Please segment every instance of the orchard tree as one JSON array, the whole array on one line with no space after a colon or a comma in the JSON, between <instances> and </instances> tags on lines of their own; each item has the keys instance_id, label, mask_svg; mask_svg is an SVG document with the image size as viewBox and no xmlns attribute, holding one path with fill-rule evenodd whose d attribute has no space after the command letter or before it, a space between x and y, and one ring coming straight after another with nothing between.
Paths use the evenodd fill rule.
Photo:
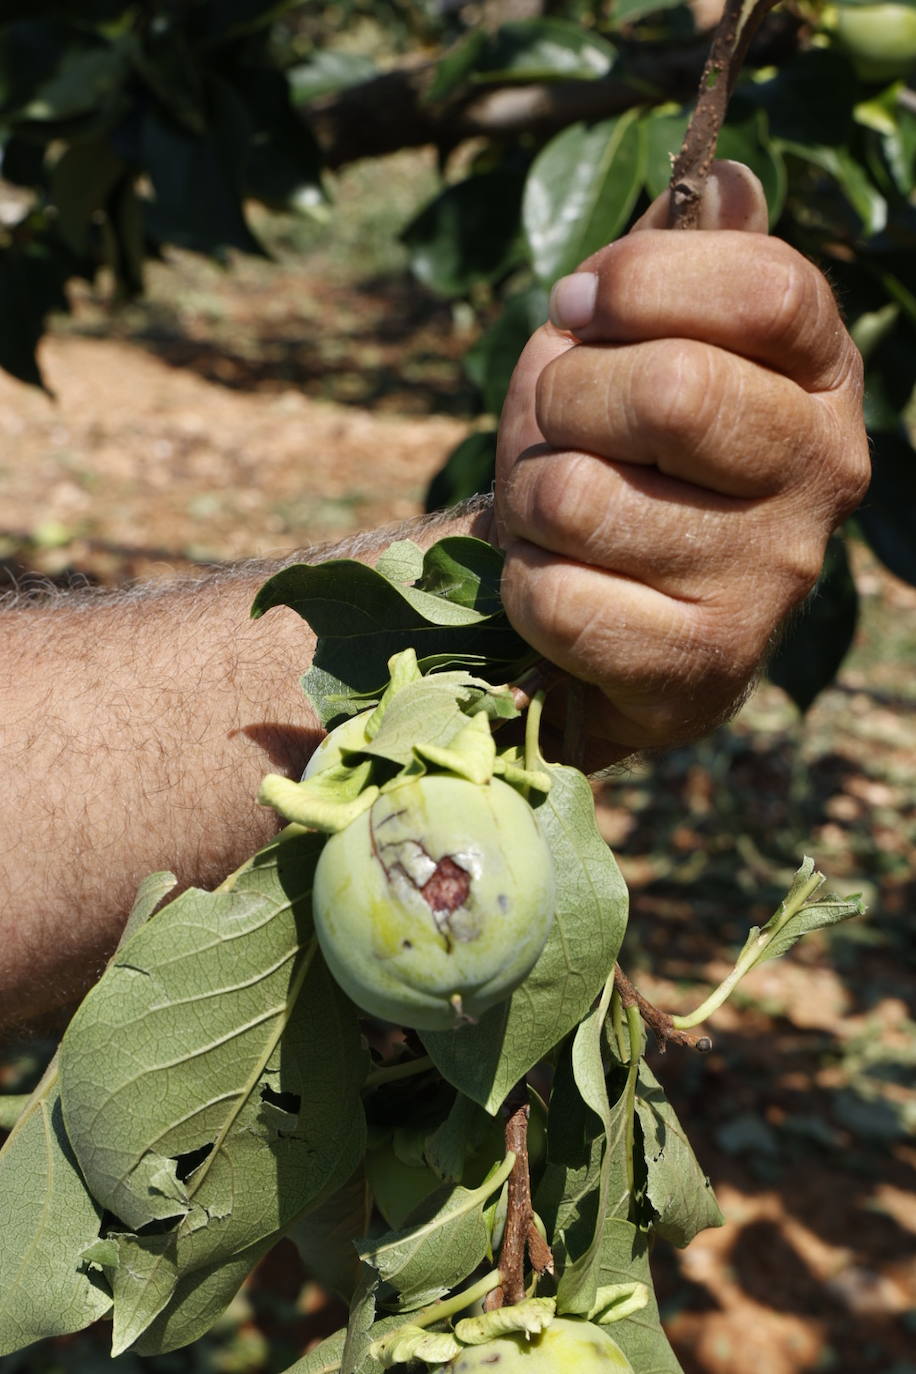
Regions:
<instances>
[{"instance_id":1,"label":"orchard tree","mask_svg":"<svg viewBox=\"0 0 916 1374\"><path fill-rule=\"evenodd\" d=\"M171 900L172 874L144 881L118 951L73 1018L40 1084L19 1109L0 1157L0 1355L110 1317L113 1353L157 1354L191 1344L216 1322L252 1266L283 1236L293 1236L350 1304L348 1325L294 1364L295 1374L379 1374L383 1369L678 1372L655 1302L648 1257L658 1236L681 1246L722 1217L683 1128L644 1057L647 1027L662 1047L709 1049L703 1024L753 966L784 953L804 934L858 914L860 903L823 894L823 877L806 858L770 922L750 931L730 973L693 1013L674 1017L648 1003L617 963L627 918L627 889L596 824L590 785L578 768L546 762L538 738L547 668L511 628L499 599L500 552L474 539L447 537L425 552L407 541L392 545L373 568L347 560L288 567L260 589L254 615L285 604L311 622L318 644L303 686L328 735L302 782L268 775L259 799L279 812L285 829L212 892L192 888ZM403 64L374 77L326 40L361 6L311 7L246 0L140 4L34 5L2 27L6 179L26 192L7 226L2 271L4 364L38 383L33 346L70 277L110 268L125 294L141 289L144 258L172 242L203 252L257 251L244 200L308 207L343 161L431 140L441 149L445 188L406 231L415 271L436 289L479 306L484 327L468 364L486 413L496 415L519 345L543 316L549 282L624 229L649 196L672 185L672 233L691 228L715 147L752 165L767 187L774 228L829 267L869 363L878 477L858 523L893 570L912 575L912 454L903 424L912 381L914 304L906 272L915 137L902 36L882 47L849 16L798 8L763 21L770 4L730 0L710 49L684 6L568 4L491 25L465 7L384 6ZM807 633L819 651L777 659L777 672L805 706L841 656L855 603L842 543L835 543ZM484 430L441 475L440 497L490 480ZM451 153L473 136L476 151L458 179L448 179Z\"/></svg>"}]
</instances>

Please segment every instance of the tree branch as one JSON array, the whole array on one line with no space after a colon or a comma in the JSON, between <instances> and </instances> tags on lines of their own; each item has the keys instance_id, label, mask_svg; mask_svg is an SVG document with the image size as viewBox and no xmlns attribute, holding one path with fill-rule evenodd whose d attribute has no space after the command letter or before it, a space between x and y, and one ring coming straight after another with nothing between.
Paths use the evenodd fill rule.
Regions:
<instances>
[{"instance_id":1,"label":"tree branch","mask_svg":"<svg viewBox=\"0 0 916 1374\"><path fill-rule=\"evenodd\" d=\"M432 145L447 152L474 137L512 137L524 131L545 138L574 122L606 118L637 105L689 100L695 93L708 48L708 37L702 36L676 47L632 46L606 78L502 87L435 105L427 99L436 71L436 62L422 61L403 66L348 89L316 100L302 109L315 134L327 166L332 170L359 159L387 155L405 148ZM797 49L801 22L790 14L773 15L755 44L754 61L762 65L779 64Z\"/></svg>"},{"instance_id":2,"label":"tree branch","mask_svg":"<svg viewBox=\"0 0 916 1374\"><path fill-rule=\"evenodd\" d=\"M615 988L620 997L622 1008L636 1006L642 1019L655 1036L659 1052L664 1053L669 1043L693 1049L703 1053L708 1052L712 1047L712 1041L706 1034L698 1035L675 1028L671 1015L662 1011L644 997L623 972L620 966L616 964L614 979Z\"/></svg>"},{"instance_id":3,"label":"tree branch","mask_svg":"<svg viewBox=\"0 0 916 1374\"><path fill-rule=\"evenodd\" d=\"M505 1132L506 1151L515 1152L515 1162L508 1181L507 1210L499 1263L501 1282L485 1299L485 1309L490 1310L522 1302L525 1297L525 1256L531 1250L534 1266L539 1272L553 1267L551 1252L533 1225L527 1138L529 1110L527 1086L523 1079L507 1097L502 1110L506 1117Z\"/></svg>"},{"instance_id":4,"label":"tree branch","mask_svg":"<svg viewBox=\"0 0 916 1374\"><path fill-rule=\"evenodd\" d=\"M717 140L727 109L729 99L756 30L777 0L726 0L724 11L716 30L702 74L697 102L680 151L671 170L669 226L675 229L694 229L698 224L703 191L715 156Z\"/></svg>"}]
</instances>

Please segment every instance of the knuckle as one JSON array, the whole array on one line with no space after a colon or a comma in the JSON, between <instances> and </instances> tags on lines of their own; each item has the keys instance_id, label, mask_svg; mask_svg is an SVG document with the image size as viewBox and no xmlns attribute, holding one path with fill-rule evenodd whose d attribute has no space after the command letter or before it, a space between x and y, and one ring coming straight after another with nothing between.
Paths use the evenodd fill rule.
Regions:
<instances>
[{"instance_id":1,"label":"knuckle","mask_svg":"<svg viewBox=\"0 0 916 1374\"><path fill-rule=\"evenodd\" d=\"M699 444L715 422L718 408L718 391L713 382L712 351L705 345L684 339L669 339L652 344L652 364L647 368L639 358L633 361L629 400L631 425L643 429L659 446L677 442L679 446L691 450Z\"/></svg>"},{"instance_id":2,"label":"knuckle","mask_svg":"<svg viewBox=\"0 0 916 1374\"><path fill-rule=\"evenodd\" d=\"M797 252L785 246L778 246L768 274L770 289L759 297L761 303L758 327L761 338L773 349L791 352L816 346L819 352L824 353L832 340L838 340L844 334L831 290L825 278Z\"/></svg>"},{"instance_id":3,"label":"knuckle","mask_svg":"<svg viewBox=\"0 0 916 1374\"><path fill-rule=\"evenodd\" d=\"M567 629L566 599L564 584L564 568L560 565L541 566L528 541L518 540L509 543L505 550L505 559L501 585L501 592L507 615L514 628L538 650L544 653L566 637Z\"/></svg>"},{"instance_id":4,"label":"knuckle","mask_svg":"<svg viewBox=\"0 0 916 1374\"><path fill-rule=\"evenodd\" d=\"M587 483L579 478L587 461L584 455L573 453L561 455L550 455L546 460L539 463L530 480L526 503L525 518L528 536L536 543L564 547L571 541L580 542L584 537L587 520Z\"/></svg>"},{"instance_id":5,"label":"knuckle","mask_svg":"<svg viewBox=\"0 0 916 1374\"><path fill-rule=\"evenodd\" d=\"M826 525L831 529L855 510L864 498L871 479L871 451L858 398L854 399L855 410L850 420L848 407L830 404L833 395L825 393L823 399L827 403L829 420L826 439L820 449L819 460L812 469L820 492L820 505Z\"/></svg>"}]
</instances>

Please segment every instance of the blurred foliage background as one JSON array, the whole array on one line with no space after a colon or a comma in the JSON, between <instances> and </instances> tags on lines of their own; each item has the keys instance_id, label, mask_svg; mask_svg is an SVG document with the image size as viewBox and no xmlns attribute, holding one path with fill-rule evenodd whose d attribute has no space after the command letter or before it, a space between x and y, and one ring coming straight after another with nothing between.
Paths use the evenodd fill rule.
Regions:
<instances>
[{"instance_id":1,"label":"blurred foliage background","mask_svg":"<svg viewBox=\"0 0 916 1374\"><path fill-rule=\"evenodd\" d=\"M276 546L443 504L490 485L496 419L516 355L543 315L550 282L625 228L664 186L707 48L713 5L639 0L340 0L333 4L254 0L87 0L83 5L7 0L0 7L0 367L23 385L5 384L0 482L34 517L0 530L0 555L12 573L107 581L260 552L245 541L259 518ZM629 966L653 1000L677 1010L692 1004L751 922L765 918L806 846L838 887L865 892L874 915L751 979L741 1002L721 1017L711 1058L659 1066L728 1210L731 1225L657 1261L669 1330L687 1374L786 1374L824 1369L913 1374L914 992L916 692L916 465L911 438L916 360L916 6L797 3L780 5L759 33L731 109L720 152L752 165L767 189L772 229L827 269L866 361L875 479L861 510L832 543L818 591L787 633L764 684L737 721L703 744L639 763L600 790L601 818L635 896ZM119 1359L127 1371L281 1371L340 1315L285 1241L204 1343L165 1357ZM140 348L173 366L178 412L152 372L135 371L125 393L109 351L86 370L71 350L54 361L44 344L83 338ZM108 1366L105 1328L5 1358L2 1374L95 1370ZM26 1090L53 1046L53 1033L10 1045L1 1071L4 1091ZM231 442L212 445L202 380L226 390ZM79 489L72 523L43 509L47 479ZM122 483L125 435L144 478ZM109 434L97 415L125 407L131 422ZM322 401L331 422L299 408L299 394ZM147 388L163 410L138 421ZM183 518L155 507L179 491ZM404 415L438 426L408 436Z\"/></svg>"}]
</instances>

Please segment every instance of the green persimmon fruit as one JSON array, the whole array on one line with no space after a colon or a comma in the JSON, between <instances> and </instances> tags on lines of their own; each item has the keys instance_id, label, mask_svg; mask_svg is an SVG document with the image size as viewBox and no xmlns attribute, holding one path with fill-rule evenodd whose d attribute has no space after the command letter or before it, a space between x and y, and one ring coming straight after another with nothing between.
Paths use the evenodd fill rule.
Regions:
<instances>
[{"instance_id":1,"label":"green persimmon fruit","mask_svg":"<svg viewBox=\"0 0 916 1374\"><path fill-rule=\"evenodd\" d=\"M365 727L375 708L370 708L345 720L324 736L309 759L302 779L310 778L319 772L334 766L342 761L342 749L358 750L366 744Z\"/></svg>"},{"instance_id":2,"label":"green persimmon fruit","mask_svg":"<svg viewBox=\"0 0 916 1374\"><path fill-rule=\"evenodd\" d=\"M422 1029L450 1029L475 1018L512 992L529 973L545 944L553 917L555 884L552 859L533 810L514 788L495 778L483 786L446 773L409 779L379 796L370 809L328 840L317 863L313 894L315 929L328 967L348 996L366 1012L397 1024Z\"/></svg>"},{"instance_id":3,"label":"green persimmon fruit","mask_svg":"<svg viewBox=\"0 0 916 1374\"><path fill-rule=\"evenodd\" d=\"M837 7L833 27L839 45L850 57L860 77L867 81L891 81L906 75L916 63L916 9L897 3L881 3L870 5Z\"/></svg>"},{"instance_id":4,"label":"green persimmon fruit","mask_svg":"<svg viewBox=\"0 0 916 1374\"><path fill-rule=\"evenodd\" d=\"M558 1317L540 1334L528 1337L521 1333L496 1338L484 1344L465 1348L445 1369L452 1374L610 1374L610 1370L633 1373L632 1366L618 1345L603 1327L581 1319Z\"/></svg>"}]
</instances>

